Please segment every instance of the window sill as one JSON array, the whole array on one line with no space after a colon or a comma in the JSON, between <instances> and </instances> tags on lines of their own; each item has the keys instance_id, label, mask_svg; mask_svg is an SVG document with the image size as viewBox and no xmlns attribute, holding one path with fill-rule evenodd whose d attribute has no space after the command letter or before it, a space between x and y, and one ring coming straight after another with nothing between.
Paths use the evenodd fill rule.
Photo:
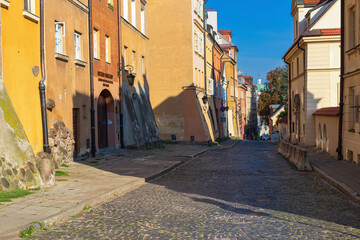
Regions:
<instances>
[{"instance_id":1,"label":"window sill","mask_svg":"<svg viewBox=\"0 0 360 240\"><path fill-rule=\"evenodd\" d=\"M100 61L100 58L98 58L94 57L94 60Z\"/></svg>"},{"instance_id":2,"label":"window sill","mask_svg":"<svg viewBox=\"0 0 360 240\"><path fill-rule=\"evenodd\" d=\"M65 55L59 53L55 53L55 57L56 59L64 62L68 62L69 61L69 57Z\"/></svg>"},{"instance_id":3,"label":"window sill","mask_svg":"<svg viewBox=\"0 0 360 240\"><path fill-rule=\"evenodd\" d=\"M87 66L87 62L77 59L75 59L75 65L82 67L86 68L85 67Z\"/></svg>"},{"instance_id":4,"label":"window sill","mask_svg":"<svg viewBox=\"0 0 360 240\"><path fill-rule=\"evenodd\" d=\"M39 16L36 15L26 10L23 10L23 16L27 19L36 23L40 22L39 21Z\"/></svg>"},{"instance_id":5,"label":"window sill","mask_svg":"<svg viewBox=\"0 0 360 240\"><path fill-rule=\"evenodd\" d=\"M351 129L349 130L348 131L348 132L355 133L355 129Z\"/></svg>"},{"instance_id":6,"label":"window sill","mask_svg":"<svg viewBox=\"0 0 360 240\"><path fill-rule=\"evenodd\" d=\"M1 7L6 8L4 9L8 9L10 5L10 2L6 0L0 0L0 3Z\"/></svg>"}]
</instances>

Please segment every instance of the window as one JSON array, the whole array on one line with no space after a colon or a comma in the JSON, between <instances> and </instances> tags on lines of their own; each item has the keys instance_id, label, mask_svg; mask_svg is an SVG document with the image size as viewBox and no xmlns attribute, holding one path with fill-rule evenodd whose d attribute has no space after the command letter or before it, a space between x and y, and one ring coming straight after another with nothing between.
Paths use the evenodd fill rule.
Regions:
<instances>
[{"instance_id":1,"label":"window","mask_svg":"<svg viewBox=\"0 0 360 240\"><path fill-rule=\"evenodd\" d=\"M203 12L203 4L202 0L196 0L196 11L202 18Z\"/></svg>"},{"instance_id":2,"label":"window","mask_svg":"<svg viewBox=\"0 0 360 240\"><path fill-rule=\"evenodd\" d=\"M355 88L350 88L350 92L349 97L350 101L349 103L350 109L350 113L349 126L350 130L354 130L355 128L355 117L357 109L355 107Z\"/></svg>"},{"instance_id":3,"label":"window","mask_svg":"<svg viewBox=\"0 0 360 240\"><path fill-rule=\"evenodd\" d=\"M105 38L105 58L107 63L111 63L111 46L110 37L106 35Z\"/></svg>"},{"instance_id":4,"label":"window","mask_svg":"<svg viewBox=\"0 0 360 240\"><path fill-rule=\"evenodd\" d=\"M199 51L198 48L198 44L199 46L198 42L199 40L198 39L198 35L195 31L194 36L194 43L195 51L198 52Z\"/></svg>"},{"instance_id":5,"label":"window","mask_svg":"<svg viewBox=\"0 0 360 240\"><path fill-rule=\"evenodd\" d=\"M132 25L136 27L136 2L135 0L131 0L131 21Z\"/></svg>"},{"instance_id":6,"label":"window","mask_svg":"<svg viewBox=\"0 0 360 240\"><path fill-rule=\"evenodd\" d=\"M146 73L145 62L145 58L143 55L141 61L142 75L145 75Z\"/></svg>"},{"instance_id":7,"label":"window","mask_svg":"<svg viewBox=\"0 0 360 240\"><path fill-rule=\"evenodd\" d=\"M24 10L32 13L35 13L35 4L34 0L24 0Z\"/></svg>"},{"instance_id":8,"label":"window","mask_svg":"<svg viewBox=\"0 0 360 240\"><path fill-rule=\"evenodd\" d=\"M353 7L350 9L349 16L349 47L351 48L355 46L356 42L356 22L355 7Z\"/></svg>"},{"instance_id":9,"label":"window","mask_svg":"<svg viewBox=\"0 0 360 240\"><path fill-rule=\"evenodd\" d=\"M297 76L298 76L300 71L299 70L299 58L297 58Z\"/></svg>"},{"instance_id":10,"label":"window","mask_svg":"<svg viewBox=\"0 0 360 240\"><path fill-rule=\"evenodd\" d=\"M127 64L127 48L128 47L124 46L123 57L123 64L124 62L123 66L126 66Z\"/></svg>"},{"instance_id":11,"label":"window","mask_svg":"<svg viewBox=\"0 0 360 240\"><path fill-rule=\"evenodd\" d=\"M114 10L114 5L113 0L107 0L107 6L112 10Z\"/></svg>"},{"instance_id":12,"label":"window","mask_svg":"<svg viewBox=\"0 0 360 240\"><path fill-rule=\"evenodd\" d=\"M127 22L129 17L128 14L128 7L129 3L128 5L128 0L123 0L123 16L125 20L126 18Z\"/></svg>"},{"instance_id":13,"label":"window","mask_svg":"<svg viewBox=\"0 0 360 240\"><path fill-rule=\"evenodd\" d=\"M76 32L74 34L75 53L75 59L81 60L81 34Z\"/></svg>"},{"instance_id":14,"label":"window","mask_svg":"<svg viewBox=\"0 0 360 240\"><path fill-rule=\"evenodd\" d=\"M63 54L64 53L63 48L63 39L65 36L65 24L61 22L55 22L55 53Z\"/></svg>"},{"instance_id":15,"label":"window","mask_svg":"<svg viewBox=\"0 0 360 240\"><path fill-rule=\"evenodd\" d=\"M93 48L94 54L94 58L99 59L100 59L100 48L99 31L95 29L94 28L93 35L93 44L94 50Z\"/></svg>"},{"instance_id":16,"label":"window","mask_svg":"<svg viewBox=\"0 0 360 240\"><path fill-rule=\"evenodd\" d=\"M136 55L135 57L136 53L134 50L132 53L132 61L133 71L136 72L135 68L135 64L136 58L135 60Z\"/></svg>"},{"instance_id":17,"label":"window","mask_svg":"<svg viewBox=\"0 0 360 240\"><path fill-rule=\"evenodd\" d=\"M145 7L143 6L141 6L141 15L140 13L141 21L141 31L145 36Z\"/></svg>"},{"instance_id":18,"label":"window","mask_svg":"<svg viewBox=\"0 0 360 240\"><path fill-rule=\"evenodd\" d=\"M319 143L322 143L322 132L321 125L319 122L318 133L318 137Z\"/></svg>"}]
</instances>

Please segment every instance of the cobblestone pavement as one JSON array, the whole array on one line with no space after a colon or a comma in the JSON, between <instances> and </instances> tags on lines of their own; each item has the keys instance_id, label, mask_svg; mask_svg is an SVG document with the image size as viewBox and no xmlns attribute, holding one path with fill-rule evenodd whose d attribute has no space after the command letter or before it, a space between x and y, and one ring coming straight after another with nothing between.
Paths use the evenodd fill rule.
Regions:
<instances>
[{"instance_id":1,"label":"cobblestone pavement","mask_svg":"<svg viewBox=\"0 0 360 240\"><path fill-rule=\"evenodd\" d=\"M191 161L169 174L122 196L74 217L68 222L39 235L38 239L360 239L360 207L352 202L344 195L323 182L312 173L297 172L287 161L277 154L274 145L270 143L245 141L238 144L233 150L217 150L206 153Z\"/></svg>"}]
</instances>

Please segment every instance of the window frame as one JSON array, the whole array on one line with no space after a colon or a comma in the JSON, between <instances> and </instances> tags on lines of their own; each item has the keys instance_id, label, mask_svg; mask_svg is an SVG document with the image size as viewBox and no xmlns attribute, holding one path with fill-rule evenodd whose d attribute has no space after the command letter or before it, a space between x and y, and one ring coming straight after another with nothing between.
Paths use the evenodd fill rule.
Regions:
<instances>
[{"instance_id":1,"label":"window frame","mask_svg":"<svg viewBox=\"0 0 360 240\"><path fill-rule=\"evenodd\" d=\"M105 60L107 63L111 63L111 37L107 35L105 35Z\"/></svg>"},{"instance_id":2,"label":"window frame","mask_svg":"<svg viewBox=\"0 0 360 240\"><path fill-rule=\"evenodd\" d=\"M129 21L129 4L128 0L123 0L123 18L128 21Z\"/></svg>"},{"instance_id":3,"label":"window frame","mask_svg":"<svg viewBox=\"0 0 360 240\"><path fill-rule=\"evenodd\" d=\"M65 28L65 22L61 22L55 21L55 53L56 53L60 54L65 55L65 52L64 41L66 29ZM60 29L60 33L59 31Z\"/></svg>"},{"instance_id":4,"label":"window frame","mask_svg":"<svg viewBox=\"0 0 360 240\"><path fill-rule=\"evenodd\" d=\"M99 30L95 28L93 30L93 49L94 59L100 60L100 45Z\"/></svg>"},{"instance_id":5,"label":"window frame","mask_svg":"<svg viewBox=\"0 0 360 240\"><path fill-rule=\"evenodd\" d=\"M76 31L74 33L74 44L75 56L74 56L76 60L82 60L82 34Z\"/></svg>"},{"instance_id":6,"label":"window frame","mask_svg":"<svg viewBox=\"0 0 360 240\"><path fill-rule=\"evenodd\" d=\"M136 22L137 24L136 19L137 21L136 16L136 0L130 0L131 2L131 23L135 28L136 26Z\"/></svg>"}]
</instances>

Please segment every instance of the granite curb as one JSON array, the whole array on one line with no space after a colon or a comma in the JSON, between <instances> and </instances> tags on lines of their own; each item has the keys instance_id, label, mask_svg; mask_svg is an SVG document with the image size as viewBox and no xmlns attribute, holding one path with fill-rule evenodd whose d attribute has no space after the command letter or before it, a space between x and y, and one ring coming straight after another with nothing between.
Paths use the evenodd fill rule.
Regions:
<instances>
[{"instance_id":1,"label":"granite curb","mask_svg":"<svg viewBox=\"0 0 360 240\"><path fill-rule=\"evenodd\" d=\"M358 193L352 189L352 188L341 182L332 177L317 167L313 166L312 166L314 170L315 173L321 178L328 183L342 192L353 200L358 203L360 203L360 193Z\"/></svg>"}]
</instances>

